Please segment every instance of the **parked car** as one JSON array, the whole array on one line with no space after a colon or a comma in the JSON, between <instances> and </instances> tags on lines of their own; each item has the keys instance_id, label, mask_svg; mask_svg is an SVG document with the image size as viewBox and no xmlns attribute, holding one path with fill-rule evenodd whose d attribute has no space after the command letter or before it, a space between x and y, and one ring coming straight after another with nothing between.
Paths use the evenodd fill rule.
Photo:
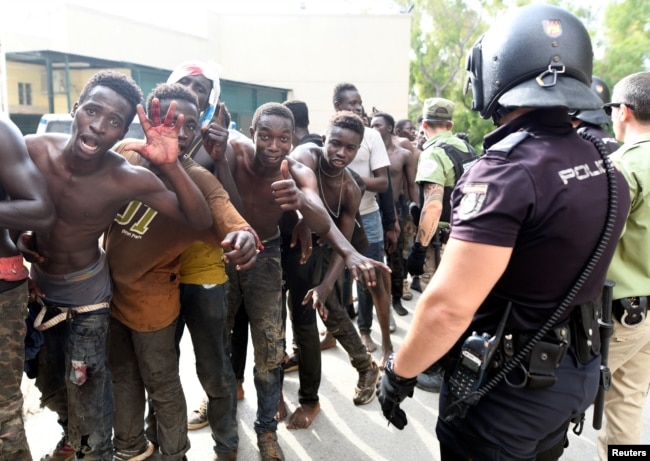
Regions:
<instances>
[{"instance_id":1,"label":"parked car","mask_svg":"<svg viewBox=\"0 0 650 461\"><path fill-rule=\"evenodd\" d=\"M71 129L72 119L71 115L68 113L51 113L42 115L36 133L38 134L52 132L69 134ZM136 116L130 126L125 138L145 139L144 133L137 115Z\"/></svg>"}]
</instances>

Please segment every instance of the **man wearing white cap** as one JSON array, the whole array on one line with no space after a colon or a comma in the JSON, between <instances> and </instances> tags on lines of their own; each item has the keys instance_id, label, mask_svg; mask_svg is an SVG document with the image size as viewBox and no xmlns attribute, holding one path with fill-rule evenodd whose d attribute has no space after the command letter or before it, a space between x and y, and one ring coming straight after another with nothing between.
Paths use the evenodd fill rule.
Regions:
<instances>
[{"instance_id":1,"label":"man wearing white cap","mask_svg":"<svg viewBox=\"0 0 650 461\"><path fill-rule=\"evenodd\" d=\"M236 381L227 350L228 335L226 325L227 312L226 297L227 279L222 248L197 240L182 254L180 271L181 309L176 333L177 350L186 324L190 333L196 358L196 370L201 384L207 395L200 408L188 417L188 429L196 429L210 425L215 444L216 460L236 459L238 440L236 413L237 409L236 390ZM193 61L183 63L170 74L167 83L180 83L196 94L202 115L198 130L214 116L220 93L219 75L220 67L214 62ZM215 162L203 146L203 139L199 132L187 152L188 156L213 173L222 182L235 204L236 190L233 183L230 188L228 182L219 175L219 171L227 171L227 164L222 166L219 161ZM222 127L222 148L225 153L229 133L226 127ZM155 430L155 425L147 430ZM222 111L226 106L220 105ZM225 161L225 155L220 159Z\"/></svg>"}]
</instances>

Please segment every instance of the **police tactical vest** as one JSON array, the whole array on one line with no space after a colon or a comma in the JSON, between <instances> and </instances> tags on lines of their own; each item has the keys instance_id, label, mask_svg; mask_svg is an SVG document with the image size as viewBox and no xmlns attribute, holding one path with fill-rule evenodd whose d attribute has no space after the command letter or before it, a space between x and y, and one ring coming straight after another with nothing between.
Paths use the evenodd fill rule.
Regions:
<instances>
[{"instance_id":1,"label":"police tactical vest","mask_svg":"<svg viewBox=\"0 0 650 461\"><path fill-rule=\"evenodd\" d=\"M456 184L464 172L466 171L478 160L479 156L475 150L468 142L463 139L463 141L469 151L465 152L443 141L435 142L433 146L442 148L450 159L454 167L455 175L455 181L453 186L445 186L443 196L443 210L439 221L449 223L451 219L451 194Z\"/></svg>"}]
</instances>

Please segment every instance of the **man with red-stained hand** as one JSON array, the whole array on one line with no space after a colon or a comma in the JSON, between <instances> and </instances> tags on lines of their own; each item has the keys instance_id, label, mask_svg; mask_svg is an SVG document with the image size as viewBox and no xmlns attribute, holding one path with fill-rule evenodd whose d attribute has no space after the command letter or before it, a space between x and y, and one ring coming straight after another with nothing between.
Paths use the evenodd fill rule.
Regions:
<instances>
[{"instance_id":1,"label":"man with red-stained hand","mask_svg":"<svg viewBox=\"0 0 650 461\"><path fill-rule=\"evenodd\" d=\"M99 238L120 211L135 199L180 223L201 231L213 223L210 211L200 191L187 175L178 161L178 129L156 117L153 123L147 119L141 106L142 92L135 82L124 74L111 71L100 71L92 77L84 87L72 111L73 121L70 135L48 133L26 136L25 140L29 154L44 178L56 211L56 222L48 232L36 229L31 239L31 248L40 257L32 262L30 274L36 294L41 295L43 317L38 328L43 331L44 344L39 353L36 384L41 394L41 404L56 413L65 434L50 457L57 459L80 458L113 461L112 428L114 411L107 350L110 301L113 289L106 255L98 244ZM159 168L163 177L172 184L172 191L150 170L130 165L111 148L124 137L137 109L147 140L133 147Z\"/></svg>"}]
</instances>

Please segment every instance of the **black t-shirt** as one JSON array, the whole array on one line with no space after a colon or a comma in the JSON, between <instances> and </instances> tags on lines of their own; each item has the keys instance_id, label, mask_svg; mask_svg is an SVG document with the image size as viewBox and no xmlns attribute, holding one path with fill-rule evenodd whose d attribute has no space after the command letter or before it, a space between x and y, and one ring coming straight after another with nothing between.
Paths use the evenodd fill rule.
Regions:
<instances>
[{"instance_id":1,"label":"black t-shirt","mask_svg":"<svg viewBox=\"0 0 650 461\"><path fill-rule=\"evenodd\" d=\"M514 248L505 272L493 288L492 295L511 300L515 305L509 319L509 330L537 330L557 307L574 284L596 246L605 224L608 199L607 177L603 168L601 158L593 144L582 139L571 125L569 115L561 109L545 109L530 112L497 129L485 137L485 153L461 178L452 196L453 211L451 236L456 239ZM613 235L604 254L571 305L576 305L595 298L601 293L609 263L624 223L629 203L628 187L622 175L617 172L619 210ZM478 310L470 330L493 331L500 318L504 302L497 302L491 297ZM503 141L509 134L524 130L531 134L505 154L497 151L508 150L513 138Z\"/></svg>"}]
</instances>

